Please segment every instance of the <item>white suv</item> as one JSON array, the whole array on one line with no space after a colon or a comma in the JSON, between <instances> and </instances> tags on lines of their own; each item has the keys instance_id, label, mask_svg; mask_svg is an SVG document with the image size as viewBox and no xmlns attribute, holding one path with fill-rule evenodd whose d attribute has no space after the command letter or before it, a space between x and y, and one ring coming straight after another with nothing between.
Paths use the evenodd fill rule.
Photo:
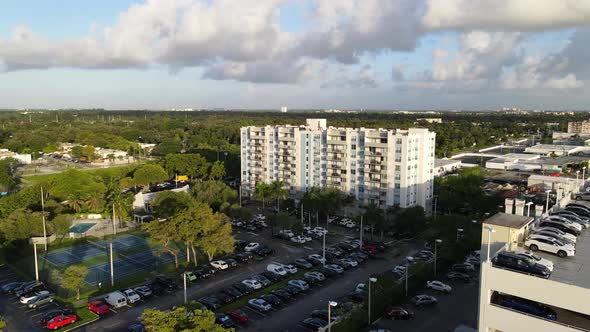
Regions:
<instances>
[{"instance_id":1,"label":"white suv","mask_svg":"<svg viewBox=\"0 0 590 332\"><path fill-rule=\"evenodd\" d=\"M566 244L554 238L547 236L535 234L529 237L525 242L525 246L527 246L531 251L535 251L539 250L548 252L553 253L560 257L575 256L575 250L574 246L570 244Z\"/></svg>"}]
</instances>

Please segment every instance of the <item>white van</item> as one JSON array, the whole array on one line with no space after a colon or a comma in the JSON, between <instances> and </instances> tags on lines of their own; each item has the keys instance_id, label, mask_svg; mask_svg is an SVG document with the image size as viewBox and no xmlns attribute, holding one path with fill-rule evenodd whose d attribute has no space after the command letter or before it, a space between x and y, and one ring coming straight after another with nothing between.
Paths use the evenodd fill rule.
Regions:
<instances>
[{"instance_id":1,"label":"white van","mask_svg":"<svg viewBox=\"0 0 590 332\"><path fill-rule=\"evenodd\" d=\"M118 291L117 291L110 293L105 297L105 301L112 307L116 309L116 308L120 308L126 306L127 306L127 300L124 294Z\"/></svg>"},{"instance_id":2,"label":"white van","mask_svg":"<svg viewBox=\"0 0 590 332\"><path fill-rule=\"evenodd\" d=\"M282 276L287 274L287 272L283 267L281 264L278 264L272 263L267 265L267 271L269 271Z\"/></svg>"}]
</instances>

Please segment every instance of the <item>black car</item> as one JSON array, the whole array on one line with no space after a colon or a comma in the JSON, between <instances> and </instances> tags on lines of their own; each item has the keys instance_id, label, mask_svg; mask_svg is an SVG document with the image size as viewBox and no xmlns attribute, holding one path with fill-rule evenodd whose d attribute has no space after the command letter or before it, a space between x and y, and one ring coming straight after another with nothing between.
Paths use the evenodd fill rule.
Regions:
<instances>
[{"instance_id":1,"label":"black car","mask_svg":"<svg viewBox=\"0 0 590 332\"><path fill-rule=\"evenodd\" d=\"M148 287L151 289L153 294L160 295L164 292L164 287L158 283L157 282L153 282L146 285Z\"/></svg>"},{"instance_id":2,"label":"black car","mask_svg":"<svg viewBox=\"0 0 590 332\"><path fill-rule=\"evenodd\" d=\"M54 309L44 312L41 316L40 321L42 324L46 324L47 322L55 317L62 315L68 315L73 314L73 311L69 309L65 308L56 308L58 309Z\"/></svg>"},{"instance_id":3,"label":"black car","mask_svg":"<svg viewBox=\"0 0 590 332\"><path fill-rule=\"evenodd\" d=\"M234 243L234 247L239 250L243 250L249 243L248 241L240 240L235 240Z\"/></svg>"},{"instance_id":4,"label":"black car","mask_svg":"<svg viewBox=\"0 0 590 332\"><path fill-rule=\"evenodd\" d=\"M260 274L273 282L276 282L281 280L283 278L280 275L270 271L265 271Z\"/></svg>"},{"instance_id":5,"label":"black car","mask_svg":"<svg viewBox=\"0 0 590 332\"><path fill-rule=\"evenodd\" d=\"M231 267L229 268L236 267L238 266L238 262L235 259L231 258L227 258L223 260L229 265L227 266Z\"/></svg>"},{"instance_id":6,"label":"black car","mask_svg":"<svg viewBox=\"0 0 590 332\"><path fill-rule=\"evenodd\" d=\"M311 313L311 317L313 318L317 318L323 320L327 322L328 320L328 310L324 309L319 309L321 310L315 310ZM335 318L332 314L332 317L330 317L330 320L334 321L335 319Z\"/></svg>"},{"instance_id":7,"label":"black car","mask_svg":"<svg viewBox=\"0 0 590 332\"><path fill-rule=\"evenodd\" d=\"M265 287L270 286L272 284L271 280L270 280L264 276L260 274L258 275L254 275L250 278L259 282Z\"/></svg>"},{"instance_id":8,"label":"black car","mask_svg":"<svg viewBox=\"0 0 590 332\"><path fill-rule=\"evenodd\" d=\"M45 290L45 285L41 282L33 282L35 283L30 283L24 287L19 288L15 293L16 297L20 298L21 297L26 294L37 292L43 290Z\"/></svg>"},{"instance_id":9,"label":"black car","mask_svg":"<svg viewBox=\"0 0 590 332\"><path fill-rule=\"evenodd\" d=\"M236 299L240 298L245 295L240 291L232 287L229 287L222 290L222 292L227 294L227 295L231 296Z\"/></svg>"},{"instance_id":10,"label":"black car","mask_svg":"<svg viewBox=\"0 0 590 332\"><path fill-rule=\"evenodd\" d=\"M335 271L331 269L323 267L319 268L321 269L316 270L321 273L327 277L333 277L338 275L339 274Z\"/></svg>"},{"instance_id":11,"label":"black car","mask_svg":"<svg viewBox=\"0 0 590 332\"><path fill-rule=\"evenodd\" d=\"M312 264L305 259L297 259L294 261L294 265L298 267L299 268L306 269L310 269L314 266Z\"/></svg>"},{"instance_id":12,"label":"black car","mask_svg":"<svg viewBox=\"0 0 590 332\"><path fill-rule=\"evenodd\" d=\"M215 296L221 303L221 304L225 305L230 303L234 301L235 299L234 297L222 291L217 293L216 292Z\"/></svg>"},{"instance_id":13,"label":"black car","mask_svg":"<svg viewBox=\"0 0 590 332\"><path fill-rule=\"evenodd\" d=\"M155 278L155 282L160 284L162 286L168 291L173 291L179 288L178 284L175 281L168 277L164 275L160 275Z\"/></svg>"},{"instance_id":14,"label":"black car","mask_svg":"<svg viewBox=\"0 0 590 332\"><path fill-rule=\"evenodd\" d=\"M301 279L303 280L311 286L319 282L317 279L309 276L305 276Z\"/></svg>"},{"instance_id":15,"label":"black car","mask_svg":"<svg viewBox=\"0 0 590 332\"><path fill-rule=\"evenodd\" d=\"M535 261L512 252L499 252L492 260L492 264L497 267L501 267L517 271L535 275L544 278L550 278L551 272L546 266L536 263Z\"/></svg>"},{"instance_id":16,"label":"black car","mask_svg":"<svg viewBox=\"0 0 590 332\"><path fill-rule=\"evenodd\" d=\"M200 266L196 268L195 269L193 272L197 278L201 279L206 278L212 275L212 272L210 268L206 266Z\"/></svg>"},{"instance_id":17,"label":"black car","mask_svg":"<svg viewBox=\"0 0 590 332\"><path fill-rule=\"evenodd\" d=\"M578 236L582 233L579 230L568 227L566 224L554 221L546 220L544 220L540 222L539 227L551 227L556 228L564 232L571 234L575 236Z\"/></svg>"},{"instance_id":18,"label":"black car","mask_svg":"<svg viewBox=\"0 0 590 332\"><path fill-rule=\"evenodd\" d=\"M247 262L253 259L253 255L250 253L243 252L236 255L236 259L240 262Z\"/></svg>"},{"instance_id":19,"label":"black car","mask_svg":"<svg viewBox=\"0 0 590 332\"><path fill-rule=\"evenodd\" d=\"M354 302L358 303L362 303L364 301L364 297L363 297L362 293L356 292L357 291L352 291L346 296Z\"/></svg>"},{"instance_id":20,"label":"black car","mask_svg":"<svg viewBox=\"0 0 590 332\"><path fill-rule=\"evenodd\" d=\"M292 297L291 293L283 289L275 289L277 290L273 290L271 293L279 298L284 302L292 298Z\"/></svg>"},{"instance_id":21,"label":"black car","mask_svg":"<svg viewBox=\"0 0 590 332\"><path fill-rule=\"evenodd\" d=\"M274 307L282 304L282 303L281 299L277 296L272 294L265 294L259 297L261 298L270 304Z\"/></svg>"},{"instance_id":22,"label":"black car","mask_svg":"<svg viewBox=\"0 0 590 332\"><path fill-rule=\"evenodd\" d=\"M388 307L385 312L385 314L389 319L396 320L410 320L414 318L414 316L413 312L405 308L398 306L394 306L392 307Z\"/></svg>"},{"instance_id":23,"label":"black car","mask_svg":"<svg viewBox=\"0 0 590 332\"><path fill-rule=\"evenodd\" d=\"M232 319L225 314L223 313L215 313L215 322L223 327L227 329L235 326L235 324Z\"/></svg>"},{"instance_id":24,"label":"black car","mask_svg":"<svg viewBox=\"0 0 590 332\"><path fill-rule=\"evenodd\" d=\"M255 249L254 252L256 254L260 256L264 257L268 256L273 253L273 250L269 247L266 245L261 245Z\"/></svg>"},{"instance_id":25,"label":"black car","mask_svg":"<svg viewBox=\"0 0 590 332\"><path fill-rule=\"evenodd\" d=\"M329 324L325 321L321 319L317 318L307 318L301 322L301 325L313 331L317 331L323 328Z\"/></svg>"},{"instance_id":26,"label":"black car","mask_svg":"<svg viewBox=\"0 0 590 332\"><path fill-rule=\"evenodd\" d=\"M237 283L233 285L233 287L244 294L251 294L253 291L253 289L241 283Z\"/></svg>"},{"instance_id":27,"label":"black car","mask_svg":"<svg viewBox=\"0 0 590 332\"><path fill-rule=\"evenodd\" d=\"M462 281L466 283L470 282L471 279L469 275L461 272L450 271L452 272L449 272L444 276L448 279L454 281Z\"/></svg>"},{"instance_id":28,"label":"black car","mask_svg":"<svg viewBox=\"0 0 590 332\"><path fill-rule=\"evenodd\" d=\"M24 282L13 282L5 284L0 288L2 292L2 293L7 294L5 293L10 293L14 292L14 290L22 286Z\"/></svg>"},{"instance_id":29,"label":"black car","mask_svg":"<svg viewBox=\"0 0 590 332\"><path fill-rule=\"evenodd\" d=\"M207 309L212 310L216 310L222 307L218 298L214 296L206 296L199 299L198 298L198 302L205 306Z\"/></svg>"},{"instance_id":30,"label":"black car","mask_svg":"<svg viewBox=\"0 0 590 332\"><path fill-rule=\"evenodd\" d=\"M303 292L302 291L300 288L299 288L289 285L288 285L283 288L283 289L290 293L293 296L295 296Z\"/></svg>"}]
</instances>

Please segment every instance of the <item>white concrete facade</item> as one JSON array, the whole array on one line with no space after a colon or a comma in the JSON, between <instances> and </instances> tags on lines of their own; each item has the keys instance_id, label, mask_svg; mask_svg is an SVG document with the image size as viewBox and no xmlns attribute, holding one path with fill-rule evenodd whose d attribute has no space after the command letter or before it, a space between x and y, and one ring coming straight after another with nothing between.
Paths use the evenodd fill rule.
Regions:
<instances>
[{"instance_id":1,"label":"white concrete facade","mask_svg":"<svg viewBox=\"0 0 590 332\"><path fill-rule=\"evenodd\" d=\"M245 192L253 193L257 183L269 183L275 180L284 181L293 195L301 194L313 187L336 187L349 194L366 204L372 202L382 207L398 205L402 207L420 206L429 207L433 188L435 142L435 133L425 129L413 128L406 130L369 129L365 128L343 128L327 127L326 119L308 119L305 126L291 126L241 127L241 166L242 188Z\"/></svg>"}]
</instances>

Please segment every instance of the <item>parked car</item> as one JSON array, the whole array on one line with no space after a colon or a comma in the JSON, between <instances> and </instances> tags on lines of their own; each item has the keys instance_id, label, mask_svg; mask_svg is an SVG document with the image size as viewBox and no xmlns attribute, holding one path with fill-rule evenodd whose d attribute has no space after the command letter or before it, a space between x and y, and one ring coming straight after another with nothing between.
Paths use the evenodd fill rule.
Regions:
<instances>
[{"instance_id":1,"label":"parked car","mask_svg":"<svg viewBox=\"0 0 590 332\"><path fill-rule=\"evenodd\" d=\"M341 274L345 271L344 270L340 265L334 264L329 264L325 265L325 268L332 270L338 274Z\"/></svg>"},{"instance_id":2,"label":"parked car","mask_svg":"<svg viewBox=\"0 0 590 332\"><path fill-rule=\"evenodd\" d=\"M303 291L298 287L297 287L290 285L288 285L283 288L283 289L287 291L293 296L299 295Z\"/></svg>"},{"instance_id":3,"label":"parked car","mask_svg":"<svg viewBox=\"0 0 590 332\"><path fill-rule=\"evenodd\" d=\"M233 287L226 287L228 288L224 288L221 292L222 292L235 299L241 298L244 294L235 288Z\"/></svg>"},{"instance_id":4,"label":"parked car","mask_svg":"<svg viewBox=\"0 0 590 332\"><path fill-rule=\"evenodd\" d=\"M15 289L17 289L25 283L23 282L13 282L5 284L0 288L0 290L5 294L14 292Z\"/></svg>"},{"instance_id":5,"label":"parked car","mask_svg":"<svg viewBox=\"0 0 590 332\"><path fill-rule=\"evenodd\" d=\"M555 254L560 257L566 257L575 255L575 248L573 245L562 242L554 238L542 235L536 234L532 234L526 239L524 244L533 252L539 250Z\"/></svg>"},{"instance_id":6,"label":"parked car","mask_svg":"<svg viewBox=\"0 0 590 332\"><path fill-rule=\"evenodd\" d=\"M265 271L260 274L269 280L273 281L271 282L276 282L281 280L282 278L282 276L276 273L269 271Z\"/></svg>"},{"instance_id":7,"label":"parked car","mask_svg":"<svg viewBox=\"0 0 590 332\"><path fill-rule=\"evenodd\" d=\"M292 280L288 281L288 285L293 286L299 288L301 291L305 291L309 289L309 285L304 281L299 279L294 279L296 280Z\"/></svg>"},{"instance_id":8,"label":"parked car","mask_svg":"<svg viewBox=\"0 0 590 332\"><path fill-rule=\"evenodd\" d=\"M235 299L234 297L223 291L220 291L214 295L219 301L222 305L225 305L230 303L234 301Z\"/></svg>"},{"instance_id":9,"label":"parked car","mask_svg":"<svg viewBox=\"0 0 590 332\"><path fill-rule=\"evenodd\" d=\"M389 319L396 320L410 320L414 318L414 316L413 312L407 309L400 306L392 306L394 307L390 307L386 308L385 314Z\"/></svg>"},{"instance_id":10,"label":"parked car","mask_svg":"<svg viewBox=\"0 0 590 332\"><path fill-rule=\"evenodd\" d=\"M294 266L289 264L285 264L273 262L275 263L272 263L280 266L287 272L291 274L294 274L298 272L297 268Z\"/></svg>"},{"instance_id":11,"label":"parked car","mask_svg":"<svg viewBox=\"0 0 590 332\"><path fill-rule=\"evenodd\" d=\"M321 272L313 271L311 272L306 272L303 277L307 277L312 278L320 282L325 280L325 276Z\"/></svg>"},{"instance_id":12,"label":"parked car","mask_svg":"<svg viewBox=\"0 0 590 332\"><path fill-rule=\"evenodd\" d=\"M231 318L227 315L223 313L215 313L215 323L219 324L226 329L231 328L235 326L235 324Z\"/></svg>"},{"instance_id":13,"label":"parked car","mask_svg":"<svg viewBox=\"0 0 590 332\"><path fill-rule=\"evenodd\" d=\"M202 279L210 276L214 273L210 267L205 265L206 266L202 265L195 268L194 273L197 278Z\"/></svg>"},{"instance_id":14,"label":"parked car","mask_svg":"<svg viewBox=\"0 0 590 332\"><path fill-rule=\"evenodd\" d=\"M327 268L328 267L323 267L319 268L318 271L316 271L320 273L326 277L330 278L338 275L338 274L335 270Z\"/></svg>"},{"instance_id":15,"label":"parked car","mask_svg":"<svg viewBox=\"0 0 590 332\"><path fill-rule=\"evenodd\" d=\"M476 271L473 265L468 263L459 263L453 265L452 268L453 271L467 273Z\"/></svg>"},{"instance_id":16,"label":"parked car","mask_svg":"<svg viewBox=\"0 0 590 332\"><path fill-rule=\"evenodd\" d=\"M103 315L108 313L110 312L110 308L102 301L96 300L97 301L88 302L87 307L90 311L95 313L99 315Z\"/></svg>"},{"instance_id":17,"label":"parked car","mask_svg":"<svg viewBox=\"0 0 590 332\"><path fill-rule=\"evenodd\" d=\"M311 263L304 259L296 259L294 262L295 265L300 268L306 269L310 269L314 266Z\"/></svg>"},{"instance_id":18,"label":"parked car","mask_svg":"<svg viewBox=\"0 0 590 332\"><path fill-rule=\"evenodd\" d=\"M123 293L119 291L115 291L110 293L104 298L106 302L107 303L112 307L116 309L120 308L128 305L127 299Z\"/></svg>"},{"instance_id":19,"label":"parked car","mask_svg":"<svg viewBox=\"0 0 590 332\"><path fill-rule=\"evenodd\" d=\"M60 328L68 325L73 324L78 320L78 318L75 314L71 314L69 315L60 315L53 318L46 323L46 328L50 330L56 330Z\"/></svg>"},{"instance_id":20,"label":"parked car","mask_svg":"<svg viewBox=\"0 0 590 332\"><path fill-rule=\"evenodd\" d=\"M550 320L554 321L558 318L556 312L552 309L539 303L532 301L516 297L503 295L492 301L495 303L502 306L518 311Z\"/></svg>"},{"instance_id":21,"label":"parked car","mask_svg":"<svg viewBox=\"0 0 590 332\"><path fill-rule=\"evenodd\" d=\"M513 270L538 276L544 278L549 278L551 272L546 266L539 264L535 261L529 258L518 255L513 252L508 252L504 251L497 254L492 260L492 264L495 266L501 267Z\"/></svg>"},{"instance_id":22,"label":"parked car","mask_svg":"<svg viewBox=\"0 0 590 332\"><path fill-rule=\"evenodd\" d=\"M215 311L216 310L220 308L221 306L219 299L213 296L205 296L203 297L198 299L198 302L205 306L207 309Z\"/></svg>"},{"instance_id":23,"label":"parked car","mask_svg":"<svg viewBox=\"0 0 590 332\"><path fill-rule=\"evenodd\" d=\"M314 318L310 317L303 320L301 323L302 326L313 331L318 331L328 325L328 322L318 318Z\"/></svg>"},{"instance_id":24,"label":"parked car","mask_svg":"<svg viewBox=\"0 0 590 332\"><path fill-rule=\"evenodd\" d=\"M43 293L45 294L40 294L38 295L30 301L28 303L28 307L31 308L36 308L44 304L53 302L54 300L54 296L48 293Z\"/></svg>"},{"instance_id":25,"label":"parked car","mask_svg":"<svg viewBox=\"0 0 590 332\"><path fill-rule=\"evenodd\" d=\"M542 228L544 227L548 227L555 228L567 233L571 234L575 236L579 236L581 234L581 230L577 229L574 227L564 223L556 222L558 221L546 220L541 220L538 226Z\"/></svg>"},{"instance_id":26,"label":"parked car","mask_svg":"<svg viewBox=\"0 0 590 332\"><path fill-rule=\"evenodd\" d=\"M228 264L228 265L230 268L237 267L238 265L238 263L236 259L232 258L227 258L223 260Z\"/></svg>"},{"instance_id":27,"label":"parked car","mask_svg":"<svg viewBox=\"0 0 590 332\"><path fill-rule=\"evenodd\" d=\"M577 222L575 222L563 216L553 215L542 219L552 221L563 223L580 231L581 231L585 228L586 228L584 224L581 224Z\"/></svg>"},{"instance_id":28,"label":"parked car","mask_svg":"<svg viewBox=\"0 0 590 332\"><path fill-rule=\"evenodd\" d=\"M273 308L272 307L269 303L262 299L258 298L254 299L250 299L248 302L248 306L253 309L257 311L265 312L269 311Z\"/></svg>"},{"instance_id":29,"label":"parked car","mask_svg":"<svg viewBox=\"0 0 590 332\"><path fill-rule=\"evenodd\" d=\"M251 279L245 279L247 280L243 280L242 283L243 284L255 290L261 289L262 288L262 284L259 281Z\"/></svg>"},{"instance_id":30,"label":"parked car","mask_svg":"<svg viewBox=\"0 0 590 332\"><path fill-rule=\"evenodd\" d=\"M252 254L247 252L242 252L244 253L240 253L236 254L236 259L240 262L244 263L249 261L253 259L253 255Z\"/></svg>"},{"instance_id":31,"label":"parked car","mask_svg":"<svg viewBox=\"0 0 590 332\"><path fill-rule=\"evenodd\" d=\"M318 318L328 322L328 310L324 309L318 309L320 310L316 310L312 311L311 316L313 318ZM330 320L333 322L339 319L339 317L333 314L335 313L333 311L330 316Z\"/></svg>"},{"instance_id":32,"label":"parked car","mask_svg":"<svg viewBox=\"0 0 590 332\"><path fill-rule=\"evenodd\" d=\"M434 290L442 292L449 293L452 291L452 287L439 281L435 280L433 281L429 281L426 283L426 287Z\"/></svg>"},{"instance_id":33,"label":"parked car","mask_svg":"<svg viewBox=\"0 0 590 332\"><path fill-rule=\"evenodd\" d=\"M438 302L436 298L432 296L423 294L422 294L414 296L411 300L411 302L417 307L434 305Z\"/></svg>"},{"instance_id":34,"label":"parked car","mask_svg":"<svg viewBox=\"0 0 590 332\"><path fill-rule=\"evenodd\" d=\"M401 275L405 275L406 269L406 267L402 265L398 265L393 268L392 272Z\"/></svg>"},{"instance_id":35,"label":"parked car","mask_svg":"<svg viewBox=\"0 0 590 332\"><path fill-rule=\"evenodd\" d=\"M236 309L231 310L226 313L232 320L236 322L243 323L247 322L249 319L248 315L241 309L240 308L236 308Z\"/></svg>"},{"instance_id":36,"label":"parked car","mask_svg":"<svg viewBox=\"0 0 590 332\"><path fill-rule=\"evenodd\" d=\"M338 259L337 263L342 266L346 268L353 268L358 266L358 262L357 261L350 258L343 258L339 260Z\"/></svg>"},{"instance_id":37,"label":"parked car","mask_svg":"<svg viewBox=\"0 0 590 332\"><path fill-rule=\"evenodd\" d=\"M540 257L531 252L525 251L515 251L515 254L521 256L526 257L530 259L535 261L537 263L542 265L546 267L552 272L554 271L554 265L552 261Z\"/></svg>"},{"instance_id":38,"label":"parked car","mask_svg":"<svg viewBox=\"0 0 590 332\"><path fill-rule=\"evenodd\" d=\"M127 290L123 290L122 292L125 296L127 298L127 302L132 304L140 300L141 299L140 295L135 292L134 290L130 289L125 289Z\"/></svg>"},{"instance_id":39,"label":"parked car","mask_svg":"<svg viewBox=\"0 0 590 332\"><path fill-rule=\"evenodd\" d=\"M151 289L147 286L143 285L145 286L141 286L137 287L134 289L136 293L140 295L142 298L146 298L152 296L153 294L152 289Z\"/></svg>"},{"instance_id":40,"label":"parked car","mask_svg":"<svg viewBox=\"0 0 590 332\"><path fill-rule=\"evenodd\" d=\"M250 287L241 283L237 283L233 285L233 287L244 294L251 294L253 291L254 290Z\"/></svg>"},{"instance_id":41,"label":"parked car","mask_svg":"<svg viewBox=\"0 0 590 332\"><path fill-rule=\"evenodd\" d=\"M229 268L229 266L225 261L221 260L218 260L210 262L210 265L214 267L216 269L221 270L225 270Z\"/></svg>"},{"instance_id":42,"label":"parked car","mask_svg":"<svg viewBox=\"0 0 590 332\"><path fill-rule=\"evenodd\" d=\"M259 297L264 300L270 304L274 307L281 305L282 303L281 299L277 296L272 294L265 294Z\"/></svg>"},{"instance_id":43,"label":"parked car","mask_svg":"<svg viewBox=\"0 0 590 332\"><path fill-rule=\"evenodd\" d=\"M290 240L291 242L300 243L298 244L303 244L307 242L306 239L302 236L298 235L298 236L291 237Z\"/></svg>"},{"instance_id":44,"label":"parked car","mask_svg":"<svg viewBox=\"0 0 590 332\"><path fill-rule=\"evenodd\" d=\"M470 282L471 278L469 275L461 272L452 271L450 272L449 272L444 276L448 279L454 281L462 281L466 283Z\"/></svg>"},{"instance_id":45,"label":"parked car","mask_svg":"<svg viewBox=\"0 0 590 332\"><path fill-rule=\"evenodd\" d=\"M559 229L551 227L539 227L541 228L536 228L531 231L536 234L540 234L550 236L552 236L558 239L563 240L572 244L576 244L577 240L577 238L574 234L567 233Z\"/></svg>"},{"instance_id":46,"label":"parked car","mask_svg":"<svg viewBox=\"0 0 590 332\"><path fill-rule=\"evenodd\" d=\"M326 260L321 256L317 254L311 254L313 255L309 255L308 257L309 263L310 261L313 265L317 265L324 264Z\"/></svg>"},{"instance_id":47,"label":"parked car","mask_svg":"<svg viewBox=\"0 0 590 332\"><path fill-rule=\"evenodd\" d=\"M267 265L267 271L273 272L274 273L283 276L287 275L288 272L285 269L282 264L274 263L272 263Z\"/></svg>"},{"instance_id":48,"label":"parked car","mask_svg":"<svg viewBox=\"0 0 590 332\"><path fill-rule=\"evenodd\" d=\"M265 245L261 245L252 251L258 256L265 257L270 255L274 252L273 251L269 246Z\"/></svg>"},{"instance_id":49,"label":"parked car","mask_svg":"<svg viewBox=\"0 0 590 332\"><path fill-rule=\"evenodd\" d=\"M54 318L55 317L63 315L69 315L73 314L73 311L69 309L65 308L56 308L42 313L40 320L40 323L46 325L48 321Z\"/></svg>"},{"instance_id":50,"label":"parked car","mask_svg":"<svg viewBox=\"0 0 590 332\"><path fill-rule=\"evenodd\" d=\"M292 294L287 291L283 289L276 289L271 292L271 294L276 296L282 300L283 302L287 301L292 298Z\"/></svg>"},{"instance_id":51,"label":"parked car","mask_svg":"<svg viewBox=\"0 0 590 332\"><path fill-rule=\"evenodd\" d=\"M173 291L179 288L178 284L175 281L168 277L164 275L160 275L155 278L155 281L161 285L168 291Z\"/></svg>"},{"instance_id":52,"label":"parked car","mask_svg":"<svg viewBox=\"0 0 590 332\"><path fill-rule=\"evenodd\" d=\"M37 293L32 293L26 294L21 297L20 298L20 303L25 304L27 304L35 300L36 297L41 296L49 295L50 294L49 291L41 291Z\"/></svg>"},{"instance_id":53,"label":"parked car","mask_svg":"<svg viewBox=\"0 0 590 332\"><path fill-rule=\"evenodd\" d=\"M145 332L146 330L144 325L138 322L130 324L127 328L127 331L130 332Z\"/></svg>"},{"instance_id":54,"label":"parked car","mask_svg":"<svg viewBox=\"0 0 590 332\"><path fill-rule=\"evenodd\" d=\"M24 284L17 288L14 292L15 296L18 298L22 297L24 295L45 290L45 286L42 282L36 281L32 281Z\"/></svg>"},{"instance_id":55,"label":"parked car","mask_svg":"<svg viewBox=\"0 0 590 332\"><path fill-rule=\"evenodd\" d=\"M250 252L253 251L260 246L260 245L261 244L253 242L255 243L250 243L244 247L244 249L246 252Z\"/></svg>"},{"instance_id":56,"label":"parked car","mask_svg":"<svg viewBox=\"0 0 590 332\"><path fill-rule=\"evenodd\" d=\"M271 280L270 280L262 275L258 274L259 275L254 275L249 279L255 280L261 283L263 287L266 287L271 285L272 284Z\"/></svg>"}]
</instances>

